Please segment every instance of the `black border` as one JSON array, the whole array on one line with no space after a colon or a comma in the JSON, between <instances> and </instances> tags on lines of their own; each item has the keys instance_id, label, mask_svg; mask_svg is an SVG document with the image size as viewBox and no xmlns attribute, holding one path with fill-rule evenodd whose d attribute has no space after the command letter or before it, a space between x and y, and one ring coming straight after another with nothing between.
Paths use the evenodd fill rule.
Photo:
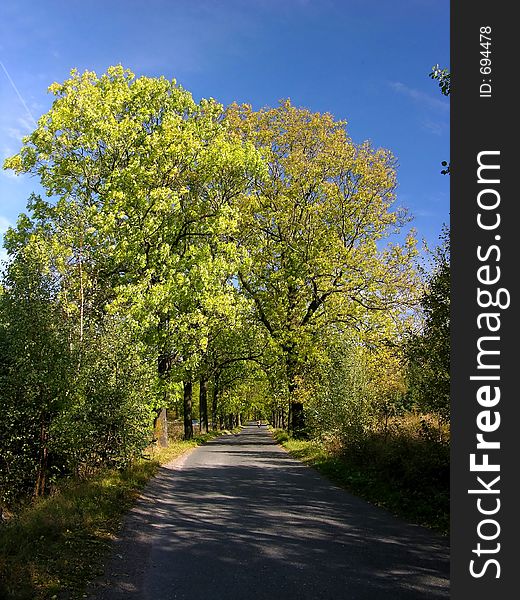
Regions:
<instances>
[{"instance_id":1,"label":"black border","mask_svg":"<svg viewBox=\"0 0 520 600\"><path fill-rule=\"evenodd\" d=\"M520 397L514 376L518 351L517 301L514 292L519 235L515 218L520 198L520 186L512 188L520 173L520 162L512 148L518 137L517 114L513 109L517 76L515 61L518 24L512 13L516 3L503 1L491 2L460 0L451 3L451 164L450 199L452 293L451 298L452 469L451 488L451 599L496 600L520 597L515 584L520 572L520 470L516 462L520 456ZM476 400L476 392L480 384L469 379L476 374L477 338L483 334L477 327L477 314L482 311L477 304L477 268L483 264L477 257L476 246L486 247L493 243L496 234L500 235L500 261L492 262L501 268L501 279L497 287L504 287L511 292L511 303L508 309L501 311L500 352L501 399L498 408L502 422L495 438L501 441L501 450L490 451L490 460L498 459L500 466L500 492L501 508L495 517L501 528L500 536L487 546L500 542L500 551L488 558L496 558L500 564L500 577L495 579L496 568L490 565L481 578L473 578L469 570L469 561L477 556L472 552L478 542L477 526L482 517L476 507L477 496L468 494L468 489L474 489L477 473L470 473L469 455L475 451L477 427L476 418L480 408ZM492 232L482 231L477 224L477 196L482 187L477 181L477 157L480 151L500 150L500 184L493 187L500 192L500 229ZM480 27L491 26L491 72L490 76L480 73ZM492 97L480 97L480 86L484 79L492 79Z\"/></svg>"}]
</instances>

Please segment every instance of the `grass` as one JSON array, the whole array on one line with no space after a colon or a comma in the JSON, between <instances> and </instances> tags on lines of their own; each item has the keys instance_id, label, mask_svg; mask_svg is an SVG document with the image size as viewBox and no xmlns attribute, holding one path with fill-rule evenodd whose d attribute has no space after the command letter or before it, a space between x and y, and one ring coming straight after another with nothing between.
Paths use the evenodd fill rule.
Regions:
<instances>
[{"instance_id":1,"label":"grass","mask_svg":"<svg viewBox=\"0 0 520 600\"><path fill-rule=\"evenodd\" d=\"M394 432L390 435L375 433L368 436L358 447L346 448L317 441L292 439L285 431L274 430L273 434L276 441L285 447L294 457L315 468L331 481L352 493L388 510L395 515L433 530L443 535L449 535L449 446L429 440L421 439L407 431Z\"/></svg>"},{"instance_id":2,"label":"grass","mask_svg":"<svg viewBox=\"0 0 520 600\"><path fill-rule=\"evenodd\" d=\"M147 460L140 460L124 471L105 470L88 480L63 482L53 495L27 504L7 523L0 526L0 599L5 600L82 600L86 584L100 574L112 540L119 529L124 515L134 503L144 485L157 472L157 468L212 438L228 431L195 436L191 441L171 440L167 448L153 450ZM428 440L421 440L404 430L388 436L375 435L366 439L363 447L349 452L329 444L290 438L285 431L275 430L273 435L293 456L314 467L330 480L375 504L385 507L395 514L446 534L448 530L449 495L447 485L448 476L445 447Z\"/></svg>"},{"instance_id":3,"label":"grass","mask_svg":"<svg viewBox=\"0 0 520 600\"><path fill-rule=\"evenodd\" d=\"M0 599L5 600L34 600L61 599L74 600L82 598L86 585L102 572L104 560L110 549L110 543L119 529L124 515L134 503L144 485L157 471L158 467L212 438L228 432L224 431L200 435L189 441L171 440L168 447L151 451L148 459L139 460L125 470L106 470L85 481L73 480L61 483L54 495L33 501L18 510L16 515L0 527Z\"/></svg>"}]
</instances>

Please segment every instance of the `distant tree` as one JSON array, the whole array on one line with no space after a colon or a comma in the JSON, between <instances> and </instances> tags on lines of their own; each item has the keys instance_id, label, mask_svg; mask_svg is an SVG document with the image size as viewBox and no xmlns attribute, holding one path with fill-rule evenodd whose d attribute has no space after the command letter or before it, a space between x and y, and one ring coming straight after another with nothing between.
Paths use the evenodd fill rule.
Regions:
<instances>
[{"instance_id":1,"label":"distant tree","mask_svg":"<svg viewBox=\"0 0 520 600\"><path fill-rule=\"evenodd\" d=\"M442 242L433 255L433 268L427 277L425 289L421 302L424 320L422 329L411 336L407 346L409 395L418 407L426 411L432 411L445 420L449 420L450 412L450 249L449 232L445 227L441 236Z\"/></svg>"}]
</instances>

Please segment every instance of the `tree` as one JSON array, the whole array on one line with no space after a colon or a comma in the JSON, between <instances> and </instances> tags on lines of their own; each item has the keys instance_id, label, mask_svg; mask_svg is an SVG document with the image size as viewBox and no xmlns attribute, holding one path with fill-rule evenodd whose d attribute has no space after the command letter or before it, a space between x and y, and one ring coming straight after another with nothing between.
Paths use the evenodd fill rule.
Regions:
<instances>
[{"instance_id":1,"label":"tree","mask_svg":"<svg viewBox=\"0 0 520 600\"><path fill-rule=\"evenodd\" d=\"M6 501L31 490L37 497L45 492L51 475L88 473L102 466L123 466L141 454L144 447L150 443L150 408L156 395L153 360L133 334L126 319L117 314L97 314L87 294L92 282L77 268L69 246L74 227L60 235L58 221L42 217L39 200L35 197L30 203L34 219L22 214L16 227L7 231L5 245L11 258L3 278L3 292L0 302L0 336L3 340L6 360L0 371L0 391L3 409L0 418L1 478L5 483ZM77 291L85 292L75 298Z\"/></svg>"},{"instance_id":2,"label":"tree","mask_svg":"<svg viewBox=\"0 0 520 600\"><path fill-rule=\"evenodd\" d=\"M37 129L25 139L20 153L4 162L7 168L38 175L43 186L53 202L40 201L39 208L55 228L69 233L74 228L82 234L74 235L69 248L71 256L63 265L68 271L73 263L81 274L76 280L79 289L74 295L83 324L86 301L85 281L92 281L91 290L102 288L100 312L125 313L139 329L148 345L156 349L158 377L166 381L175 369L175 376L186 382L188 391L192 374L207 343L208 309L226 304L227 292L233 289L228 275L233 272L232 262L238 260L235 245L223 236L236 228L237 219L232 202L262 165L257 152L229 130L223 117L223 107L213 100L194 101L190 94L172 81L161 78L136 77L119 65L100 77L93 73L72 71L70 79L49 88L56 98L50 111L39 120ZM186 437L191 437L191 416L186 414ZM169 401L164 398L156 407L158 417ZM187 392L185 408L189 413L189 396Z\"/></svg>"},{"instance_id":3,"label":"tree","mask_svg":"<svg viewBox=\"0 0 520 600\"><path fill-rule=\"evenodd\" d=\"M49 470L50 430L53 420L62 408L69 382L73 376L68 368L71 361L71 354L68 342L68 328L54 300L56 293L55 281L45 256L41 256L37 243L30 243L17 253L16 259L10 263L3 281L4 288L0 297L0 344L2 348L2 362L0 370L0 393L2 408L0 412L0 478L1 500L10 501L20 495L31 493L37 496L42 495L46 487Z\"/></svg>"},{"instance_id":4,"label":"tree","mask_svg":"<svg viewBox=\"0 0 520 600\"><path fill-rule=\"evenodd\" d=\"M279 107L254 112L250 106L230 106L227 117L233 128L259 149L268 166L268 177L257 181L249 193L242 197L239 244L248 254L238 273L239 283L244 294L254 302L257 317L277 347L284 364L290 413L289 426L295 433L304 429L302 388L300 373L305 356L317 331L334 323L362 330L381 328L381 317L396 316L411 300L414 284L412 261L415 251L415 240L410 234L403 244L382 245L384 238L397 230L406 221L404 212L391 210L395 197L395 160L389 151L372 148L368 142L356 146L347 136L344 122L336 122L330 114L320 114L297 108L285 100Z\"/></svg>"},{"instance_id":5,"label":"tree","mask_svg":"<svg viewBox=\"0 0 520 600\"><path fill-rule=\"evenodd\" d=\"M421 301L423 324L422 329L412 335L407 346L407 355L409 362L409 395L422 410L435 412L442 419L449 420L450 410L450 244L448 231L445 227L441 236L442 242L433 255L433 267L427 275L425 288Z\"/></svg>"}]
</instances>

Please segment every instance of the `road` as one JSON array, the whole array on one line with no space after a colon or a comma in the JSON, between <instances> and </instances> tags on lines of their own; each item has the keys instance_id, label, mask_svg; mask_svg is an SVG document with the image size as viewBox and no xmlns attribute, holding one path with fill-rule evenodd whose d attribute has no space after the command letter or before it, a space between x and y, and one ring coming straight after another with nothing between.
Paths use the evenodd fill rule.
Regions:
<instances>
[{"instance_id":1,"label":"road","mask_svg":"<svg viewBox=\"0 0 520 600\"><path fill-rule=\"evenodd\" d=\"M410 525L330 484L314 470L294 459L274 442L267 430L254 425L245 427L240 434L220 437L196 449L178 461L162 468L128 516L104 575L95 585L91 600L212 600L275 600L286 598L296 600L449 599L449 553L447 540L418 526Z\"/></svg>"}]
</instances>

